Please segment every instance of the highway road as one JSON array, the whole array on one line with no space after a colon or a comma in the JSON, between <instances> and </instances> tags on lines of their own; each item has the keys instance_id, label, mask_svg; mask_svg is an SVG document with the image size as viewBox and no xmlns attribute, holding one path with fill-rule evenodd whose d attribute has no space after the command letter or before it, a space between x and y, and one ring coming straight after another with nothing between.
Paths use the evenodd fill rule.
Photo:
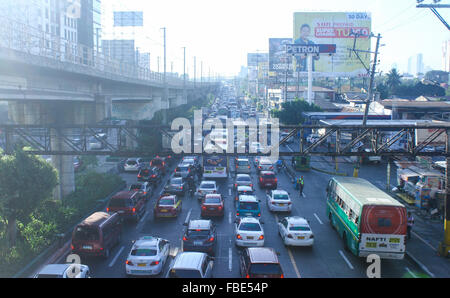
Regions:
<instances>
[{"instance_id":1,"label":"highway road","mask_svg":"<svg viewBox=\"0 0 450 298\"><path fill-rule=\"evenodd\" d=\"M310 171L299 174L304 176L305 182L304 196L299 197L285 171L277 174L279 189L283 189L289 192L293 201L293 208L290 216L302 216L309 220L311 228L315 236L315 242L313 248L303 247L285 247L278 233L277 221L288 214L269 212L266 203L266 191L258 188L256 170L252 164L252 177L256 190L257 197L262 201L261 206L262 211L261 219L264 223L265 239L265 246L274 248L279 254L280 262L286 278L362 278L367 277L367 269L370 264L364 259L356 257L345 250L342 240L332 228L325 214L326 207L325 194L325 188L331 175L316 171ZM158 236L169 240L174 254L181 249L182 236L185 228L184 223L191 219L200 219L200 204L197 200L186 195L183 199L182 211L177 218L155 220L153 216L153 207L169 176L166 176L163 183L156 188L153 196L147 203L146 213L138 223L126 223L121 243L111 253L109 259L95 258L82 258L82 263L90 266L94 277L111 278L125 277L125 262L133 241L144 235ZM239 278L239 249L234 244L234 225L235 215L233 181L235 173L231 172L227 179L218 180L219 191L225 199L225 214L223 218L212 218L217 227L218 243L214 265L213 276L219 278ZM423 271L406 258L402 260L381 260L381 277L411 277L418 276ZM371 180L374 184L383 189L386 179L386 164L376 165L363 165L360 171L362 177ZM333 164L324 157L317 156L312 158L312 164L316 167L333 169ZM128 185L136 181L136 173L121 173ZM352 170L352 165L344 163L339 166L348 170ZM285 146L280 150L291 150L296 144ZM169 262L167 262L162 277L167 271ZM168 173L173 173L174 164ZM229 165L234 168L232 160Z\"/></svg>"}]
</instances>

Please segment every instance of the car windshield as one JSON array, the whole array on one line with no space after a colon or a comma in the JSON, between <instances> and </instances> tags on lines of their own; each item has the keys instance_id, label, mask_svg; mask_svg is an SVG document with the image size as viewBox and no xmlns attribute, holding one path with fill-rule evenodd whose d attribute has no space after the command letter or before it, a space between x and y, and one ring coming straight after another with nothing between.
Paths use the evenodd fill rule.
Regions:
<instances>
[{"instance_id":1,"label":"car windshield","mask_svg":"<svg viewBox=\"0 0 450 298\"><path fill-rule=\"evenodd\" d=\"M215 184L211 183L202 183L200 187L200 188L205 189L215 189Z\"/></svg>"},{"instance_id":2,"label":"car windshield","mask_svg":"<svg viewBox=\"0 0 450 298\"><path fill-rule=\"evenodd\" d=\"M251 178L246 176L240 176L242 177L237 177L236 181L237 180L239 182L251 182Z\"/></svg>"},{"instance_id":3,"label":"car windshield","mask_svg":"<svg viewBox=\"0 0 450 298\"><path fill-rule=\"evenodd\" d=\"M127 160L127 165L135 165L138 163L136 161L132 160L128 161Z\"/></svg>"},{"instance_id":4,"label":"car windshield","mask_svg":"<svg viewBox=\"0 0 450 298\"><path fill-rule=\"evenodd\" d=\"M78 226L75 231L74 238L74 240L85 241L94 241L99 239L99 234L97 229L93 227L85 226Z\"/></svg>"},{"instance_id":5,"label":"car windshield","mask_svg":"<svg viewBox=\"0 0 450 298\"><path fill-rule=\"evenodd\" d=\"M200 278L202 277L199 271L198 270L182 269L172 269L171 271L170 269L169 276L171 278Z\"/></svg>"},{"instance_id":6,"label":"car windshield","mask_svg":"<svg viewBox=\"0 0 450 298\"><path fill-rule=\"evenodd\" d=\"M158 159L155 159L151 161L151 165L154 166L158 166L162 165L162 160Z\"/></svg>"},{"instance_id":7,"label":"car windshield","mask_svg":"<svg viewBox=\"0 0 450 298\"><path fill-rule=\"evenodd\" d=\"M239 207L239 209L248 210L258 210L259 208L259 206L257 202L240 202Z\"/></svg>"},{"instance_id":8,"label":"car windshield","mask_svg":"<svg viewBox=\"0 0 450 298\"><path fill-rule=\"evenodd\" d=\"M186 164L186 166L179 166L177 167L177 171L188 171L188 167L189 168Z\"/></svg>"},{"instance_id":9,"label":"car windshield","mask_svg":"<svg viewBox=\"0 0 450 298\"><path fill-rule=\"evenodd\" d=\"M170 184L173 184L178 185L183 183L182 180L182 178L173 178L170 180Z\"/></svg>"},{"instance_id":10,"label":"car windshield","mask_svg":"<svg viewBox=\"0 0 450 298\"><path fill-rule=\"evenodd\" d=\"M207 197L206 199L205 197L204 203L209 204L220 204L221 202L221 201L220 197Z\"/></svg>"},{"instance_id":11,"label":"car windshield","mask_svg":"<svg viewBox=\"0 0 450 298\"><path fill-rule=\"evenodd\" d=\"M238 161L238 165L240 166L244 166L248 165L248 161Z\"/></svg>"},{"instance_id":12,"label":"car windshield","mask_svg":"<svg viewBox=\"0 0 450 298\"><path fill-rule=\"evenodd\" d=\"M159 205L173 205L174 203L174 199L172 198L163 198L159 201Z\"/></svg>"},{"instance_id":13,"label":"car windshield","mask_svg":"<svg viewBox=\"0 0 450 298\"><path fill-rule=\"evenodd\" d=\"M250 190L246 190L244 191L240 191L239 190L238 195L253 195L254 193L254 192Z\"/></svg>"},{"instance_id":14,"label":"car windshield","mask_svg":"<svg viewBox=\"0 0 450 298\"><path fill-rule=\"evenodd\" d=\"M289 200L289 197L285 194L277 194L273 196L274 200Z\"/></svg>"},{"instance_id":15,"label":"car windshield","mask_svg":"<svg viewBox=\"0 0 450 298\"><path fill-rule=\"evenodd\" d=\"M112 198L109 203L109 207L128 207L133 205L133 203L131 199L116 198Z\"/></svg>"},{"instance_id":16,"label":"car windshield","mask_svg":"<svg viewBox=\"0 0 450 298\"><path fill-rule=\"evenodd\" d=\"M197 229L193 230L189 229L187 232L187 235L190 237L197 237L199 238L204 237L208 237L210 232L209 230L203 230Z\"/></svg>"},{"instance_id":17,"label":"car windshield","mask_svg":"<svg viewBox=\"0 0 450 298\"><path fill-rule=\"evenodd\" d=\"M292 226L294 227L289 227L289 230L292 231L309 231L311 230L310 227L306 226Z\"/></svg>"},{"instance_id":18,"label":"car windshield","mask_svg":"<svg viewBox=\"0 0 450 298\"><path fill-rule=\"evenodd\" d=\"M138 184L133 184L130 186L130 190L140 190L143 186L144 185Z\"/></svg>"},{"instance_id":19,"label":"car windshield","mask_svg":"<svg viewBox=\"0 0 450 298\"><path fill-rule=\"evenodd\" d=\"M273 174L265 174L261 176L263 177L261 178L266 179L274 179L277 177Z\"/></svg>"},{"instance_id":20,"label":"car windshield","mask_svg":"<svg viewBox=\"0 0 450 298\"><path fill-rule=\"evenodd\" d=\"M251 265L250 270L249 269L250 274L261 275L268 275L272 274L281 275L282 273L281 267L279 264L269 263L256 263Z\"/></svg>"},{"instance_id":21,"label":"car windshield","mask_svg":"<svg viewBox=\"0 0 450 298\"><path fill-rule=\"evenodd\" d=\"M243 223L239 225L239 230L244 231L261 231L261 228L259 224L257 223Z\"/></svg>"},{"instance_id":22,"label":"car windshield","mask_svg":"<svg viewBox=\"0 0 450 298\"><path fill-rule=\"evenodd\" d=\"M136 248L138 249L133 249L131 252L131 256L156 256L157 254L157 249L155 248Z\"/></svg>"}]
</instances>

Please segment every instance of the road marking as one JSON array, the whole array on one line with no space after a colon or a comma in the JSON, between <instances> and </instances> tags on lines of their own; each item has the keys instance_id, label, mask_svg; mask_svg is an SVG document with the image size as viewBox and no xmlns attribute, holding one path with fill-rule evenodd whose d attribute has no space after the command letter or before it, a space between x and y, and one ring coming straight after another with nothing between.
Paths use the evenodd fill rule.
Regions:
<instances>
[{"instance_id":1,"label":"road marking","mask_svg":"<svg viewBox=\"0 0 450 298\"><path fill-rule=\"evenodd\" d=\"M144 216L140 219L139 223L140 225L143 221L144 223L145 218L147 217L148 213L149 212L145 211Z\"/></svg>"},{"instance_id":2,"label":"road marking","mask_svg":"<svg viewBox=\"0 0 450 298\"><path fill-rule=\"evenodd\" d=\"M412 255L411 253L407 252L407 254L411 259L418 264L420 268L424 271L430 276L434 278L435 278L435 275L429 271L427 267L425 266Z\"/></svg>"},{"instance_id":3,"label":"road marking","mask_svg":"<svg viewBox=\"0 0 450 298\"><path fill-rule=\"evenodd\" d=\"M343 250L339 250L340 255L341 255L347 264L350 268L351 269L353 270L354 268L350 262L346 257L342 251Z\"/></svg>"},{"instance_id":4,"label":"road marking","mask_svg":"<svg viewBox=\"0 0 450 298\"><path fill-rule=\"evenodd\" d=\"M232 249L230 245L229 250L229 254L228 252L229 258L229 270L231 273L232 269ZM229 241L231 242L231 240ZM231 243L229 244L231 245Z\"/></svg>"},{"instance_id":5,"label":"road marking","mask_svg":"<svg viewBox=\"0 0 450 298\"><path fill-rule=\"evenodd\" d=\"M230 225L232 222L232 214L230 210L228 218L229 220Z\"/></svg>"},{"instance_id":6,"label":"road marking","mask_svg":"<svg viewBox=\"0 0 450 298\"><path fill-rule=\"evenodd\" d=\"M288 252L291 262L293 265L295 272L297 276L297 278L301 278L300 274L295 261L291 251L290 248L287 248Z\"/></svg>"},{"instance_id":7,"label":"road marking","mask_svg":"<svg viewBox=\"0 0 450 298\"><path fill-rule=\"evenodd\" d=\"M116 261L117 259L118 258L125 247L123 246L122 246L119 251L109 265L109 267L112 267Z\"/></svg>"},{"instance_id":8,"label":"road marking","mask_svg":"<svg viewBox=\"0 0 450 298\"><path fill-rule=\"evenodd\" d=\"M184 222L185 223L187 224L188 221L192 210L192 207L188 212L188 213Z\"/></svg>"},{"instance_id":9,"label":"road marking","mask_svg":"<svg viewBox=\"0 0 450 298\"><path fill-rule=\"evenodd\" d=\"M323 225L323 223L317 215L315 212L314 215L321 225L322 223Z\"/></svg>"},{"instance_id":10,"label":"road marking","mask_svg":"<svg viewBox=\"0 0 450 298\"><path fill-rule=\"evenodd\" d=\"M230 196L231 196L232 192L231 188L229 188L229 193L228 191L229 195Z\"/></svg>"},{"instance_id":11,"label":"road marking","mask_svg":"<svg viewBox=\"0 0 450 298\"><path fill-rule=\"evenodd\" d=\"M412 277L417 278L419 278L407 267L404 268L410 273Z\"/></svg>"},{"instance_id":12,"label":"road marking","mask_svg":"<svg viewBox=\"0 0 450 298\"><path fill-rule=\"evenodd\" d=\"M437 252L437 249L432 246L427 241L422 238L416 233L413 231L410 232L417 237L417 238L423 242L432 249Z\"/></svg>"}]
</instances>

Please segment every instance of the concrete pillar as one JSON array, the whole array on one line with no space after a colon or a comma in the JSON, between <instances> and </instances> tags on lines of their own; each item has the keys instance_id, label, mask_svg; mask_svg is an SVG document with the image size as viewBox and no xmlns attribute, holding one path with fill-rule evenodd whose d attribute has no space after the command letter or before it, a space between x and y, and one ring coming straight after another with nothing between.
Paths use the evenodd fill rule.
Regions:
<instances>
[{"instance_id":1,"label":"concrete pillar","mask_svg":"<svg viewBox=\"0 0 450 298\"><path fill-rule=\"evenodd\" d=\"M94 122L98 122L111 117L112 111L112 101L110 97L96 95L95 98L95 117L96 121Z\"/></svg>"},{"instance_id":2,"label":"concrete pillar","mask_svg":"<svg viewBox=\"0 0 450 298\"><path fill-rule=\"evenodd\" d=\"M24 103L18 102L14 102L10 101L9 103L8 101L8 117L13 123L18 124L24 124L25 120L24 111Z\"/></svg>"},{"instance_id":3,"label":"concrete pillar","mask_svg":"<svg viewBox=\"0 0 450 298\"><path fill-rule=\"evenodd\" d=\"M53 155L51 160L54 167L57 169L59 177L59 185L55 188L54 193L54 198L61 200L62 198L75 190L75 179L73 161L74 156L58 155ZM58 151L68 149L66 144L62 140L61 136L63 133L67 134L69 133L68 129L61 130L63 129L52 129L51 135L51 149Z\"/></svg>"}]
</instances>

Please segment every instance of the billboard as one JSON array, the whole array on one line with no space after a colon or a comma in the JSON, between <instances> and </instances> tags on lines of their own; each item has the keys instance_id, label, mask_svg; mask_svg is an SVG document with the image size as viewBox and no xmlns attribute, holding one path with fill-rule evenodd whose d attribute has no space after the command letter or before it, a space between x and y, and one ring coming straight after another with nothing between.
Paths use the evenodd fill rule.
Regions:
<instances>
[{"instance_id":1,"label":"billboard","mask_svg":"<svg viewBox=\"0 0 450 298\"><path fill-rule=\"evenodd\" d=\"M361 35L356 38L355 49L357 50L370 51L370 37L368 37L371 33L371 13L347 12L294 12L293 33L293 43L308 46L321 44L336 45L336 52L332 54L313 55L312 67L314 76L340 76L355 77L368 76L365 66L369 66L370 62L370 53L358 52L363 64L351 50L354 46L355 32ZM295 71L299 72L300 76L307 76L307 62L306 55L297 54L293 62Z\"/></svg>"},{"instance_id":2,"label":"billboard","mask_svg":"<svg viewBox=\"0 0 450 298\"><path fill-rule=\"evenodd\" d=\"M269 38L269 76L274 82L278 83L285 82L286 78L286 69L288 69L287 77L292 79L293 73L292 55L286 55L286 44L292 44L292 38Z\"/></svg>"},{"instance_id":3,"label":"billboard","mask_svg":"<svg viewBox=\"0 0 450 298\"><path fill-rule=\"evenodd\" d=\"M114 14L114 27L124 27L126 26L139 27L143 26L143 12L141 11L115 11Z\"/></svg>"},{"instance_id":4,"label":"billboard","mask_svg":"<svg viewBox=\"0 0 450 298\"><path fill-rule=\"evenodd\" d=\"M247 66L252 67L257 67L260 61L261 62L267 62L268 60L268 53L248 53L247 56Z\"/></svg>"}]
</instances>

